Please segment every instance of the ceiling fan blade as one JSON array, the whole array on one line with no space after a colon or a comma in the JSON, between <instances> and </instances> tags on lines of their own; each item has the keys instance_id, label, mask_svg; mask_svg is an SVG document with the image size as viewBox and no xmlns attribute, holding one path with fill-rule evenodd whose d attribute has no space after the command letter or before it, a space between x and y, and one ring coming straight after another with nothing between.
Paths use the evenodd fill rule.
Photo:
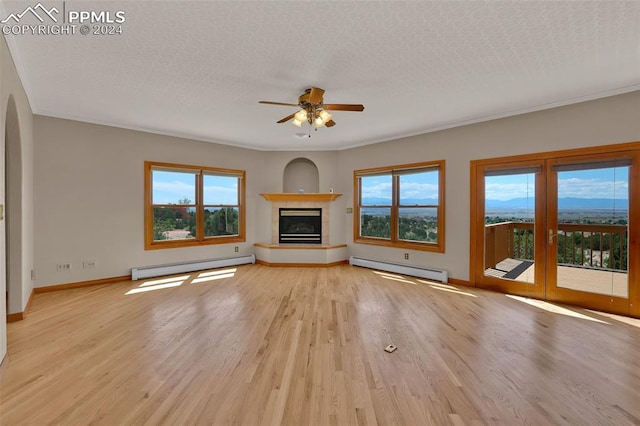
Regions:
<instances>
[{"instance_id":1,"label":"ceiling fan blade","mask_svg":"<svg viewBox=\"0 0 640 426\"><path fill-rule=\"evenodd\" d=\"M289 115L278 121L276 122L278 123L282 123L286 122L290 120L294 117L296 113L293 113Z\"/></svg>"},{"instance_id":2,"label":"ceiling fan blade","mask_svg":"<svg viewBox=\"0 0 640 426\"><path fill-rule=\"evenodd\" d=\"M362 111L364 110L364 106L360 104L325 104L324 103L323 108L327 110L332 110L353 111Z\"/></svg>"},{"instance_id":3,"label":"ceiling fan blade","mask_svg":"<svg viewBox=\"0 0 640 426\"><path fill-rule=\"evenodd\" d=\"M309 102L312 104L317 104L322 102L323 98L324 90L319 88L313 87L310 92L309 97Z\"/></svg>"},{"instance_id":4,"label":"ceiling fan blade","mask_svg":"<svg viewBox=\"0 0 640 426\"><path fill-rule=\"evenodd\" d=\"M259 101L259 103L264 104L274 105L289 106L293 106L295 107L299 106L297 104L285 103L278 102L264 101Z\"/></svg>"},{"instance_id":5,"label":"ceiling fan blade","mask_svg":"<svg viewBox=\"0 0 640 426\"><path fill-rule=\"evenodd\" d=\"M327 127L332 127L336 124L335 121L331 120L330 120L325 123L326 128Z\"/></svg>"}]
</instances>

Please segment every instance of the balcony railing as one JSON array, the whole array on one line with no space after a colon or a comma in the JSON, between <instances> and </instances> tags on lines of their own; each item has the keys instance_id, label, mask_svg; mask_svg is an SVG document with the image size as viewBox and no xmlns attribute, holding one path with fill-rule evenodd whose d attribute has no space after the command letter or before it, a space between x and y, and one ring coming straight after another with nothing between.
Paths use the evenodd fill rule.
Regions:
<instances>
[{"instance_id":1,"label":"balcony railing","mask_svg":"<svg viewBox=\"0 0 640 426\"><path fill-rule=\"evenodd\" d=\"M557 260L559 265L611 270L622 272L627 272L627 225L588 224L558 224L558 234L553 237L557 239ZM527 260L534 260L534 224L529 222L502 222L485 226L485 268L493 268L501 261L507 258Z\"/></svg>"}]
</instances>

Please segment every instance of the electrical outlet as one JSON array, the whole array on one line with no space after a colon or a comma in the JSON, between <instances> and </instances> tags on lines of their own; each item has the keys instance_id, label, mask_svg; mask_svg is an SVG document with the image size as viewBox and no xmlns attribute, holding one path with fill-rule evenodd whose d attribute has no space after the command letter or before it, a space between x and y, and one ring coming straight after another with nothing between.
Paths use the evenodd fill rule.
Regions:
<instances>
[{"instance_id":1,"label":"electrical outlet","mask_svg":"<svg viewBox=\"0 0 640 426\"><path fill-rule=\"evenodd\" d=\"M235 246L234 250L236 253L239 252L239 247L237 246Z\"/></svg>"},{"instance_id":2,"label":"electrical outlet","mask_svg":"<svg viewBox=\"0 0 640 426\"><path fill-rule=\"evenodd\" d=\"M404 253L404 258L405 260L409 260L409 253Z\"/></svg>"},{"instance_id":3,"label":"electrical outlet","mask_svg":"<svg viewBox=\"0 0 640 426\"><path fill-rule=\"evenodd\" d=\"M353 212L353 208L349 207L347 208L346 209L346 213L348 214L352 214Z\"/></svg>"},{"instance_id":4,"label":"electrical outlet","mask_svg":"<svg viewBox=\"0 0 640 426\"><path fill-rule=\"evenodd\" d=\"M69 263L63 263L61 264L57 264L56 269L58 272L63 271L67 271L71 270L71 264Z\"/></svg>"},{"instance_id":5,"label":"electrical outlet","mask_svg":"<svg viewBox=\"0 0 640 426\"><path fill-rule=\"evenodd\" d=\"M85 260L83 263L83 269L91 269L96 267L96 261L94 260Z\"/></svg>"}]
</instances>

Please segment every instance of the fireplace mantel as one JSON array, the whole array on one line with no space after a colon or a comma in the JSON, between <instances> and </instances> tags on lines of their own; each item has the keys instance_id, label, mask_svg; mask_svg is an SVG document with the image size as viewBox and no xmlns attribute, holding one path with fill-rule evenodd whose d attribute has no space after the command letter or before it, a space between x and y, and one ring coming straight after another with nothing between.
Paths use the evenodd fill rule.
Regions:
<instances>
[{"instance_id":1,"label":"fireplace mantel","mask_svg":"<svg viewBox=\"0 0 640 426\"><path fill-rule=\"evenodd\" d=\"M265 200L275 202L289 202L293 201L304 202L330 202L335 200L343 194L329 193L264 193L260 194Z\"/></svg>"}]
</instances>

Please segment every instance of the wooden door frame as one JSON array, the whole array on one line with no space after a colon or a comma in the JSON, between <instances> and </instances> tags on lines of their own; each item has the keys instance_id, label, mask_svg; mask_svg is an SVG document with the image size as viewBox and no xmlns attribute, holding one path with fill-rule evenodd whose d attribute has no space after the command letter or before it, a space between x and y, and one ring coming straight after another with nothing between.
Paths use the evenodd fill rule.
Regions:
<instances>
[{"instance_id":1,"label":"wooden door frame","mask_svg":"<svg viewBox=\"0 0 640 426\"><path fill-rule=\"evenodd\" d=\"M600 158L620 156L624 154L632 157L632 164L629 171L628 269L629 299L622 299L628 306L620 310L619 301L615 301L608 310L640 318L640 141L618 144L608 145L495 158L475 160L470 162L470 257L469 270L470 284L474 286L536 298L550 298L555 301L583 306L592 306L590 297L551 293L547 295L539 291L523 293L519 292L519 286L509 283L508 288L502 283L495 283L491 280L484 278L484 171L492 169L505 169L529 162L544 162L543 173L547 177L547 169L553 161L595 155ZM544 215L548 214L546 202L538 202L538 181L536 181L536 217L539 217L538 204L544 204ZM544 260L545 265L549 260L545 257L538 258L538 252L535 253L536 259ZM546 197L558 196L546 193ZM542 231L546 234L547 223ZM540 238L536 232L535 239ZM545 186L544 191L549 191ZM545 249L545 254L550 251Z\"/></svg>"}]
</instances>

